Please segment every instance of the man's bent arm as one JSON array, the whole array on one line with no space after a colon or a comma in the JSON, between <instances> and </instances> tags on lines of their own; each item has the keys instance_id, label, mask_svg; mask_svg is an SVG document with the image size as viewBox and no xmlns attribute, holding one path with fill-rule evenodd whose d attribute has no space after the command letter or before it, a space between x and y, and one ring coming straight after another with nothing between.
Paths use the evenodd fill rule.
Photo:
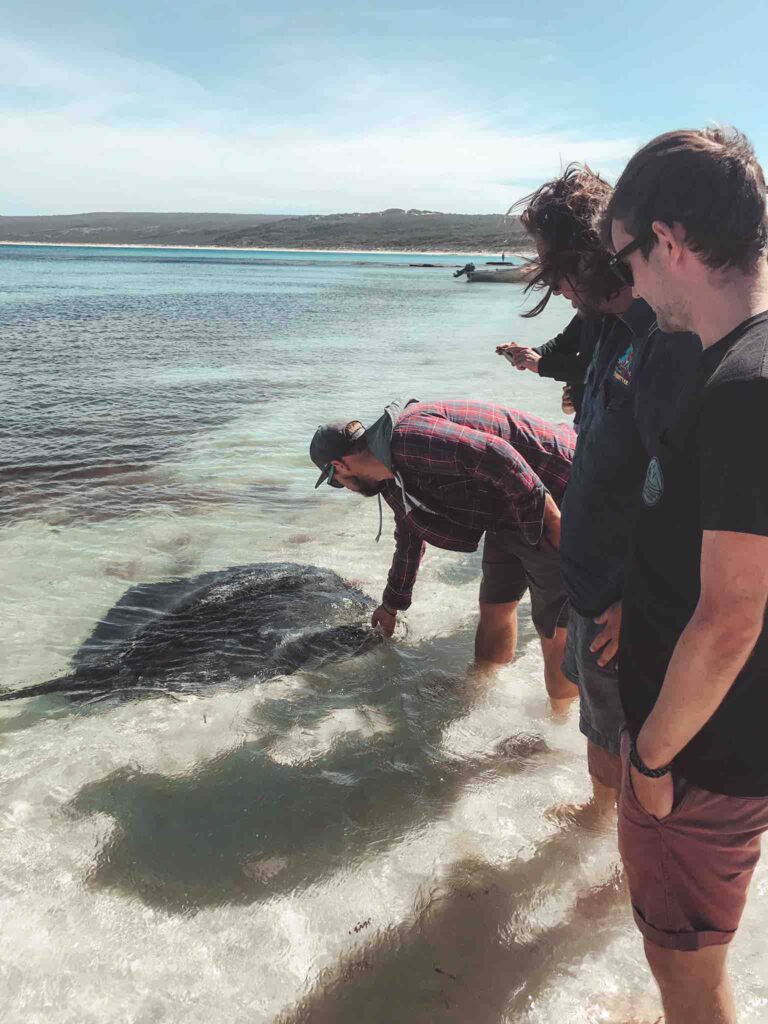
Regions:
<instances>
[{"instance_id":1,"label":"man's bent arm","mask_svg":"<svg viewBox=\"0 0 768 1024\"><path fill-rule=\"evenodd\" d=\"M576 314L562 332L546 342L538 346L534 346L533 350L543 357L554 353L572 355L577 353L581 341L583 324L583 319Z\"/></svg>"},{"instance_id":2,"label":"man's bent arm","mask_svg":"<svg viewBox=\"0 0 768 1024\"><path fill-rule=\"evenodd\" d=\"M395 550L382 600L385 606L395 612L406 609L411 605L412 592L426 545L414 531L410 530L403 520L396 518L395 533Z\"/></svg>"},{"instance_id":3,"label":"man's bent arm","mask_svg":"<svg viewBox=\"0 0 768 1024\"><path fill-rule=\"evenodd\" d=\"M678 641L669 664L661 692L637 739L637 751L651 769L669 763L703 727L719 707L748 658L763 628L768 591L768 536L705 530L703 536L701 562L701 593L695 612Z\"/></svg>"},{"instance_id":4,"label":"man's bent arm","mask_svg":"<svg viewBox=\"0 0 768 1024\"><path fill-rule=\"evenodd\" d=\"M579 349L582 343L584 331L584 321L576 315L561 334L534 349L541 357L538 366L539 376L563 381L582 380L590 360L579 354Z\"/></svg>"}]
</instances>

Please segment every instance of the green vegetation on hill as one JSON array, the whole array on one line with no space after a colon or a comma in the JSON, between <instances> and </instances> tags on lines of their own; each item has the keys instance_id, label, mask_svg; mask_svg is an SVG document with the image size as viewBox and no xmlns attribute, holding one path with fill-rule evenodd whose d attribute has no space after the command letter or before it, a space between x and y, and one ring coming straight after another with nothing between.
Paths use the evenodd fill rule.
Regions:
<instances>
[{"instance_id":1,"label":"green vegetation on hill","mask_svg":"<svg viewBox=\"0 0 768 1024\"><path fill-rule=\"evenodd\" d=\"M136 213L106 212L69 215L43 216L0 216L0 241L11 241L65 243L89 243L169 245L213 245L222 233L248 229L260 222L281 219L264 215L173 213Z\"/></svg>"},{"instance_id":2,"label":"green vegetation on hill","mask_svg":"<svg viewBox=\"0 0 768 1024\"><path fill-rule=\"evenodd\" d=\"M0 240L26 242L204 246L220 246L319 250L334 249L409 251L500 251L529 247L528 239L517 218L508 218L501 215L461 215L419 210L390 209L377 213L287 216L263 215L172 213L95 213L76 215L24 217L0 217Z\"/></svg>"},{"instance_id":3,"label":"green vegetation on hill","mask_svg":"<svg viewBox=\"0 0 768 1024\"><path fill-rule=\"evenodd\" d=\"M220 237L217 244L250 247L317 249L382 249L396 251L500 251L506 248L518 248L527 244L527 237L518 220L498 215L462 215L413 210L408 211L393 209L378 213L299 216L264 222Z\"/></svg>"}]
</instances>

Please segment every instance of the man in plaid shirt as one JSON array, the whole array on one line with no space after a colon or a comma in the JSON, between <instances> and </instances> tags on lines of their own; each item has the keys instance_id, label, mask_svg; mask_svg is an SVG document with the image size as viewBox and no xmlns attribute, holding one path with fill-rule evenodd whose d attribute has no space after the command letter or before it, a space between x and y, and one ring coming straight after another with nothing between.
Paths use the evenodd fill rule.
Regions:
<instances>
[{"instance_id":1,"label":"man in plaid shirt","mask_svg":"<svg viewBox=\"0 0 768 1024\"><path fill-rule=\"evenodd\" d=\"M554 701L575 696L576 688L560 673L568 609L559 571L559 504L569 477L576 437L570 425L554 426L534 416L492 403L461 401L423 403L413 399L405 403L392 402L374 424L365 429L359 421L339 420L317 428L310 449L311 458L322 472L316 486L324 482L370 496L379 495L392 507L395 517L395 552L381 603L371 621L391 637L398 611L407 609L426 543L454 551L474 552L485 532L480 593L480 620L474 645L477 663L504 664L514 656L516 641L516 608L527 588L531 591L532 620L541 638L548 694Z\"/></svg>"}]
</instances>

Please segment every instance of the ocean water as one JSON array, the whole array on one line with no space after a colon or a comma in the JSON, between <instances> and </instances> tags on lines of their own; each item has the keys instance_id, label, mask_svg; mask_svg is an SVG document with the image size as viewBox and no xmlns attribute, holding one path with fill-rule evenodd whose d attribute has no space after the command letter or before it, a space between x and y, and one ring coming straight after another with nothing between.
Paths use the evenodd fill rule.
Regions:
<instances>
[{"instance_id":1,"label":"ocean water","mask_svg":"<svg viewBox=\"0 0 768 1024\"><path fill-rule=\"evenodd\" d=\"M543 686L540 650L523 607L517 661L482 686L469 677L479 571L479 558L430 549L399 639L357 658L251 685L222 686L179 698L77 705L55 696L0 704L0 999L7 1024L336 1022L340 1024L654 1021L660 1012L626 903L611 830L584 831L547 816L551 806L583 800L588 791L583 742L574 717L553 719ZM501 340L542 342L567 323L570 308L557 300L537 321L523 321L520 286L466 285L450 276L465 258L0 246L0 340L3 362L0 480L0 685L13 688L59 676L108 610L132 587L254 562L292 561L332 568L375 598L380 594L392 551L390 512L379 545L376 502L314 486L306 447L317 424L336 415L372 421L391 397L467 397L502 401L560 421L560 385L515 371L493 353ZM732 959L743 1021L768 1021L765 941L760 924L768 877L761 867Z\"/></svg>"}]
</instances>

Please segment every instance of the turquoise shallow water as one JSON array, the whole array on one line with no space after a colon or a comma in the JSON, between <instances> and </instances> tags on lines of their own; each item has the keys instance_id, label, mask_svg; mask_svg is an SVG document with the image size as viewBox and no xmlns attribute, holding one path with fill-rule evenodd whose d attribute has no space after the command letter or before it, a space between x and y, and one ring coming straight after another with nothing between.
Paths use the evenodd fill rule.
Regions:
<instances>
[{"instance_id":1,"label":"turquoise shallow water","mask_svg":"<svg viewBox=\"0 0 768 1024\"><path fill-rule=\"evenodd\" d=\"M540 651L523 608L517 661L482 688L467 683L477 600L478 558L430 550L399 641L347 663L183 699L75 707L56 697L0 705L0 998L8 1024L281 1022L489 1024L655 1020L659 1011L616 873L615 836L562 828L545 815L551 805L585 798L584 745L574 719L553 721L544 692ZM493 353L500 340L544 341L564 325L571 310L558 301L537 321L521 321L522 288L455 282L450 274L463 258L0 246L0 339L4 365L0 516L0 685L15 687L57 676L97 624L130 587L257 561L295 561L331 567L374 597L379 595L391 554L391 520L378 546L376 503L314 486L306 447L316 424L337 414L371 420L394 395L502 400L559 421L559 385L514 371ZM744 1021L768 1021L761 906L768 882L761 867L733 958ZM444 269L411 269L408 262L442 262Z\"/></svg>"},{"instance_id":2,"label":"turquoise shallow water","mask_svg":"<svg viewBox=\"0 0 768 1024\"><path fill-rule=\"evenodd\" d=\"M263 432L253 438L252 477L279 472L284 479L274 487L286 497L299 485L307 434L315 420L350 411L365 419L392 396L411 390L420 397L465 394L507 399L557 413L551 388L509 373L493 353L493 344L509 335L542 336L547 327L514 319L521 288L469 285L451 279L456 257L428 257L446 269L409 268L406 256L258 253L2 246L0 250L0 317L6 373L12 387L6 409L10 461L15 471L12 489L0 504L0 516L7 520L35 513L53 521L126 515L161 505L172 508L195 500L188 487L150 487L146 473L183 464L189 447L245 413L257 419ZM213 484L199 500L238 500ZM239 497L251 503L256 496L248 491Z\"/></svg>"}]
</instances>

